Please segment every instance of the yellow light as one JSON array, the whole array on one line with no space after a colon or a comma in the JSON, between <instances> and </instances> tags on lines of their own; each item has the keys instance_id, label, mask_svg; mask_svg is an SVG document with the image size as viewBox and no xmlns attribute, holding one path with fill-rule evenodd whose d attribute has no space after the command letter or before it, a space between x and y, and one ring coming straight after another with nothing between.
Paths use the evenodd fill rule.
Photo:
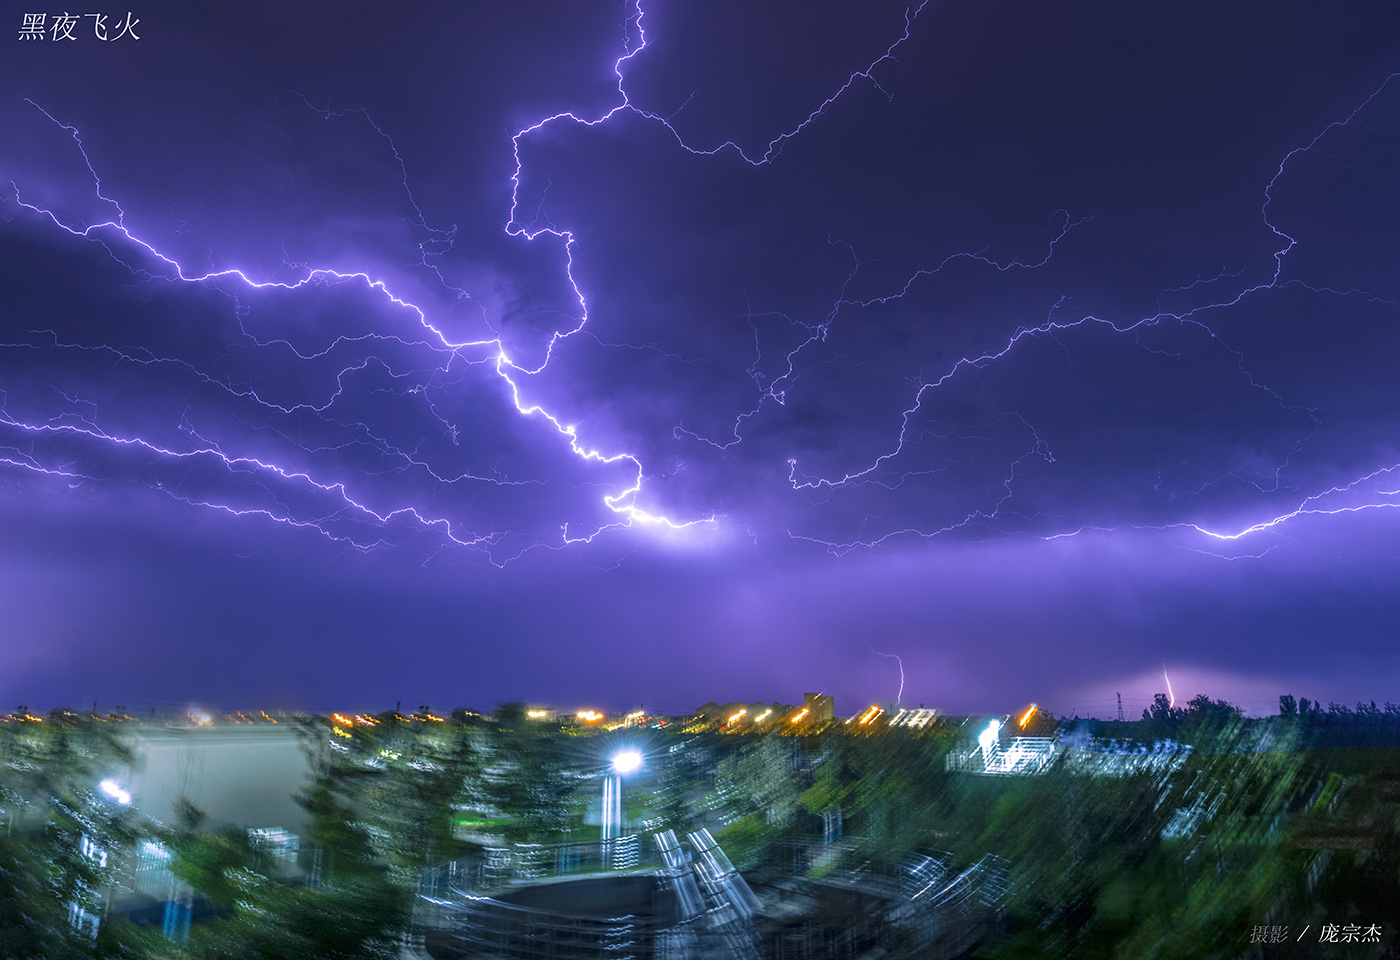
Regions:
<instances>
[{"instance_id":1,"label":"yellow light","mask_svg":"<svg viewBox=\"0 0 1400 960\"><path fill-rule=\"evenodd\" d=\"M729 716L727 723L733 723L742 717L747 713L747 709L742 709L730 717Z\"/></svg>"},{"instance_id":2,"label":"yellow light","mask_svg":"<svg viewBox=\"0 0 1400 960\"><path fill-rule=\"evenodd\" d=\"M335 712L332 716L333 721L338 724L345 726L353 726L353 721Z\"/></svg>"},{"instance_id":3,"label":"yellow light","mask_svg":"<svg viewBox=\"0 0 1400 960\"><path fill-rule=\"evenodd\" d=\"M526 712L528 717L534 719L541 719L547 717L550 711L545 710L530 710Z\"/></svg>"},{"instance_id":4,"label":"yellow light","mask_svg":"<svg viewBox=\"0 0 1400 960\"><path fill-rule=\"evenodd\" d=\"M1038 707L1033 702L1020 719L1018 725L1023 728Z\"/></svg>"},{"instance_id":5,"label":"yellow light","mask_svg":"<svg viewBox=\"0 0 1400 960\"><path fill-rule=\"evenodd\" d=\"M859 725L863 725L867 723L880 713L884 712L881 708L873 704L862 717L858 724Z\"/></svg>"},{"instance_id":6,"label":"yellow light","mask_svg":"<svg viewBox=\"0 0 1400 960\"><path fill-rule=\"evenodd\" d=\"M576 713L577 718L585 722L590 723L596 722L603 719L604 714L591 710L583 710Z\"/></svg>"},{"instance_id":7,"label":"yellow light","mask_svg":"<svg viewBox=\"0 0 1400 960\"><path fill-rule=\"evenodd\" d=\"M809 713L809 708L805 707L792 717L789 722L798 722Z\"/></svg>"},{"instance_id":8,"label":"yellow light","mask_svg":"<svg viewBox=\"0 0 1400 960\"><path fill-rule=\"evenodd\" d=\"M759 722L770 716L773 710L770 709L763 712L762 714L755 718L754 722Z\"/></svg>"}]
</instances>

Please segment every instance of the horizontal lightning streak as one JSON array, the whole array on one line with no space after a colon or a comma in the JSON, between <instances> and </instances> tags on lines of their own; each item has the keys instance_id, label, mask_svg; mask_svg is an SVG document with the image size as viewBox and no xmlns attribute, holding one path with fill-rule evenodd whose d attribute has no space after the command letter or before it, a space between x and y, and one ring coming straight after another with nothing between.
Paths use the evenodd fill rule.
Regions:
<instances>
[{"instance_id":1,"label":"horizontal lightning streak","mask_svg":"<svg viewBox=\"0 0 1400 960\"><path fill-rule=\"evenodd\" d=\"M1400 76L1395 72L1387 77L1343 119L1330 123L1305 144L1290 150L1283 158L1262 192L1265 198L1260 210L1263 223L1282 243L1273 253L1274 267L1268 279L1242 287L1233 295L1176 312L1164 310L1125 323L1091 315L1065 321L1049 318L1037 325L1017 328L999 349L957 359L939 377L917 384L910 406L900 413L900 428L891 449L863 468L832 478L800 476L797 458L788 459L788 481L793 491L832 489L863 483L887 483L876 476L900 457L910 439L911 422L930 395L964 373L979 370L1006 358L1023 342L1081 328L1099 327L1115 334L1128 334L1167 322L1196 326L1235 358L1237 366L1252 388L1265 392L1285 410L1301 411L1317 422L1314 409L1291 404L1247 371L1243 352L1229 345L1201 318L1211 311L1230 308L1261 292L1295 286L1317 293L1363 297L1372 302L1392 303L1360 289L1339 290L1283 279L1284 259L1299 242L1268 218L1274 190L1292 159L1315 148L1329 132L1347 126ZM1400 470L1400 463L1386 466L1346 484L1308 497L1298 507L1228 534L1193 523L1151 525L1123 524L1134 529L1188 528L1218 540L1237 540L1308 515L1334 515L1400 507L1400 500L1394 492L1374 492L1365 502L1335 506L1317 505L1326 498L1352 491L1379 476ZM836 542L787 531L790 538L816 543L837 556L858 549L873 548L893 538L910 535L926 538L943 536L982 521L995 521L1001 506L1008 500L1016 466L1032 455L1053 463L1053 455L1027 422L1034 442L1026 454L1014 461L1004 483L1008 494L991 510L977 510L956 521L932 530L909 528L895 530L874 539ZM1063 210L1064 228L1052 242L1046 258L1031 264L1017 258L1002 264L975 253L952 254L936 267L917 271L896 292L853 302L839 298L831 314L842 307L863 308L886 304L910 295L919 280L932 277L956 259L974 259L1002 272L1014 268L1034 269L1048 262L1057 243L1088 218L1073 220ZM1179 292L1241 276L1223 269L1212 280L1198 280L1168 292ZM1117 529L1086 526L1043 536L1042 540L1074 536L1091 529ZM905 472L895 484L912 475ZM823 339L830 320L822 328Z\"/></svg>"}]
</instances>

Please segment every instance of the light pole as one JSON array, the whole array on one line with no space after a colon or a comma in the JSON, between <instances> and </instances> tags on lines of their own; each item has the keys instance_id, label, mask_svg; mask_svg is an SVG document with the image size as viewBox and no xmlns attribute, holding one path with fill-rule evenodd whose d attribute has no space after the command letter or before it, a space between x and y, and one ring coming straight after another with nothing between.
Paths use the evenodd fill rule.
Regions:
<instances>
[{"instance_id":1,"label":"light pole","mask_svg":"<svg viewBox=\"0 0 1400 960\"><path fill-rule=\"evenodd\" d=\"M620 833L622 826L621 785L622 777L639 769L642 764L642 755L634 749L625 749L613 755L611 759L610 768L604 779L601 840L606 841L616 838Z\"/></svg>"}]
</instances>

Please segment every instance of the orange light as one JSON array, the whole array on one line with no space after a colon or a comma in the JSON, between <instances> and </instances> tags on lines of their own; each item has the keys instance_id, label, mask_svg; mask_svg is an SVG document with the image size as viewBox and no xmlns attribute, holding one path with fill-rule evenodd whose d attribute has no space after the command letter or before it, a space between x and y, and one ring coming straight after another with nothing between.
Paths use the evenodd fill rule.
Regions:
<instances>
[{"instance_id":1,"label":"orange light","mask_svg":"<svg viewBox=\"0 0 1400 960\"><path fill-rule=\"evenodd\" d=\"M1033 702L1020 719L1018 723L1019 727L1024 728L1030 718L1037 709L1037 705Z\"/></svg>"},{"instance_id":2,"label":"orange light","mask_svg":"<svg viewBox=\"0 0 1400 960\"><path fill-rule=\"evenodd\" d=\"M882 708L875 705L872 705L859 721L858 725L863 725L874 719L874 717L883 712Z\"/></svg>"},{"instance_id":3,"label":"orange light","mask_svg":"<svg viewBox=\"0 0 1400 960\"><path fill-rule=\"evenodd\" d=\"M792 717L789 722L798 722L809 713L809 708L805 707Z\"/></svg>"}]
</instances>

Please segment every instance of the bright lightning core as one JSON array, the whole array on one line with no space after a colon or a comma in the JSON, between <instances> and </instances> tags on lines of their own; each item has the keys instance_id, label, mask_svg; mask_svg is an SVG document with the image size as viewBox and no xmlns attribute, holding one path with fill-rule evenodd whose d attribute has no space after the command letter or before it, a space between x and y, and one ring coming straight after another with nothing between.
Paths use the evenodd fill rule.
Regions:
<instances>
[{"instance_id":1,"label":"bright lightning core","mask_svg":"<svg viewBox=\"0 0 1400 960\"><path fill-rule=\"evenodd\" d=\"M265 434L254 443L236 443L207 424L208 411L193 403L180 415L180 436L164 439L142 424L116 430L104 402L91 391L59 391L70 403L91 413L29 417L7 405L0 418L15 439L5 463L12 468L89 484L121 475L110 462L128 451L141 461L157 488L188 504L240 517L256 516L367 549L419 539L485 551L494 562L504 562L536 546L559 547L591 541L603 531L630 528L676 532L714 523L714 513L700 509L673 516L645 502L646 469L637 454L586 440L584 429L562 418L553 405L531 397L533 380L550 367L557 349L589 324L589 301L575 276L576 236L535 215L529 227L518 217L522 141L554 125L596 126L626 114L668 129L683 150L702 155L733 151L754 166L766 164L859 80L879 86L869 73L905 41L917 9L908 11L903 35L863 70L858 70L792 130L775 137L762 157L750 157L731 142L707 149L690 146L666 119L633 105L625 87L625 67L649 45L640 4L628 16L624 51L613 61L617 102L592 118L563 112L527 125L510 137L515 157L507 235L525 240L558 240L558 264L577 316L550 335L537 364L514 361L499 334L462 339L386 272L369 268L284 261L273 271L239 267L207 269L129 224L128 212L104 184L79 131L30 100L31 105L68 136L91 177L99 216L82 220L28 196L16 183L12 201L52 227L97 245L145 282L198 286L223 292L236 306L238 355L314 369L299 376L307 388L301 395L254 373L231 373L227 354L217 364L108 341L70 340L48 329L10 347L80 355L139 374L141 369L175 370L214 405L233 406L235 417ZM456 448L478 431L455 409L457 391L475 371L490 370L507 389L516 414L544 423L580 464L625 476L621 484L582 472L575 477L502 470L498 463L464 471L446 463L458 458L432 439L406 446L361 403L367 392L398 399ZM314 298L337 297L347 286L402 311L387 326L299 347L284 335L264 339L255 332L259 305L271 294L309 294ZM302 94L294 97L326 121L365 122L393 154L415 226L425 238L419 243L420 261L462 305L475 305L486 327L493 325L480 300L445 281L438 263L454 244L457 230L432 226L409 186L409 166L389 135L365 110L317 108ZM593 502L604 509L570 517L550 534L493 505L521 487L606 487ZM389 492L372 477L416 477L422 492ZM51 447L78 444L88 454L60 465ZM471 508L460 514L441 505L464 488ZM338 469L324 465L335 455L348 453Z\"/></svg>"}]
</instances>

